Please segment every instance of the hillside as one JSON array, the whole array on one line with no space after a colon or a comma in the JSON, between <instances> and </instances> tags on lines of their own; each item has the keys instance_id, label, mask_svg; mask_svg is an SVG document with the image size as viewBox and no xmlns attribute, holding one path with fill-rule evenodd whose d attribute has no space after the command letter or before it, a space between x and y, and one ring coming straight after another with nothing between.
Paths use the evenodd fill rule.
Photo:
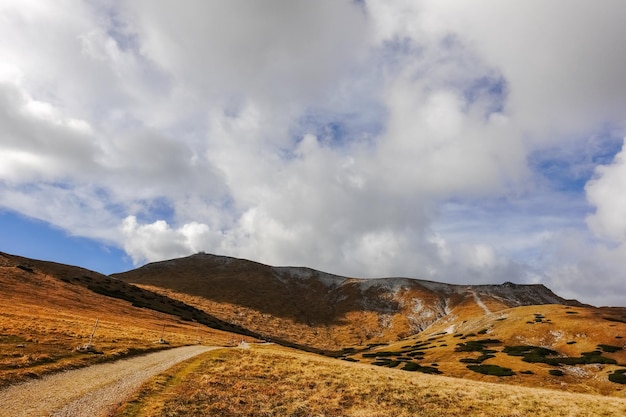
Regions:
<instances>
[{"instance_id":1,"label":"hillside","mask_svg":"<svg viewBox=\"0 0 626 417\"><path fill-rule=\"evenodd\" d=\"M622 385L626 364L626 308L597 308L561 298L542 285L519 285L507 282L501 285L456 285L406 278L362 279L342 277L305 268L269 266L245 260L197 253L189 257L154 263L114 277L185 302L224 320L260 333L267 339L279 338L327 351L333 351L346 360L405 370L482 380L623 396Z\"/></svg>"},{"instance_id":2,"label":"hillside","mask_svg":"<svg viewBox=\"0 0 626 417\"><path fill-rule=\"evenodd\" d=\"M172 305L164 298L110 278L78 267L34 260L0 253L0 378L0 386L47 373L81 366L166 347L200 343L225 345L240 340L243 336L209 328L204 325L182 318L178 314L168 314L139 306L130 301L109 297L105 292L113 292L150 303L154 301L161 310L170 310L174 313L177 307L183 316L194 311L171 299ZM75 348L87 344L97 319L98 323L92 342L94 352L79 352ZM197 312L198 317L209 319L207 313ZM158 343L162 336L168 344Z\"/></svg>"},{"instance_id":3,"label":"hillside","mask_svg":"<svg viewBox=\"0 0 626 417\"><path fill-rule=\"evenodd\" d=\"M478 312L495 311L517 306L547 304L582 306L577 301L562 299L542 285L518 285L512 284L467 286L446 284L407 278L361 279L342 277L306 268L286 267L274 267L245 260L206 254L197 254L188 257L149 264L129 272L112 275L119 279L185 302L221 319L262 334L269 338L277 337L321 349L332 350L402 339L422 331L458 307L473 308Z\"/></svg>"},{"instance_id":4,"label":"hillside","mask_svg":"<svg viewBox=\"0 0 626 417\"><path fill-rule=\"evenodd\" d=\"M158 342L163 331L170 346L197 343L229 346L244 338L264 339L366 365L375 365L398 372L411 371L478 380L626 397L626 308L597 308L559 297L542 285L455 285L405 278L361 279L338 276L306 268L269 266L246 260L203 254L152 264L110 277L77 267L29 259L0 253L0 294L5 302L0 304L0 385L51 372L166 347ZM88 341L96 318L99 323L93 342L96 355L75 350Z\"/></svg>"}]
</instances>

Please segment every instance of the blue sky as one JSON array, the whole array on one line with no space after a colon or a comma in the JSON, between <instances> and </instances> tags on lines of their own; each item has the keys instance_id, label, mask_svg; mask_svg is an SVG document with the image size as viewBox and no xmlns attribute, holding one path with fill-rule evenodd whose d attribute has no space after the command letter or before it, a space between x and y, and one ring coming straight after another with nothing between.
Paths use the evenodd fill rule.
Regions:
<instances>
[{"instance_id":1,"label":"blue sky","mask_svg":"<svg viewBox=\"0 0 626 417\"><path fill-rule=\"evenodd\" d=\"M623 44L625 3L609 0L602 9L586 1L556 0L545 2L479 0L467 4L453 0L279 1L187 1L184 5L170 0L128 2L63 0L59 3L10 0L1 3L0 122L0 251L73 264L108 273L201 251L246 258L274 265L301 265L355 277L407 276L456 283L542 283L563 296L598 305L623 305L626 271L626 154L623 149L626 132L626 48Z\"/></svg>"}]
</instances>

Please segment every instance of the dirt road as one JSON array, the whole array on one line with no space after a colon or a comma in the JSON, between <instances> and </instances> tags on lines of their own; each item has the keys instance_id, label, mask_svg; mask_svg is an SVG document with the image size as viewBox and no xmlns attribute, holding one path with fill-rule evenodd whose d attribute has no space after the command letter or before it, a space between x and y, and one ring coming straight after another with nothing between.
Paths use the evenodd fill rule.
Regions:
<instances>
[{"instance_id":1,"label":"dirt road","mask_svg":"<svg viewBox=\"0 0 626 417\"><path fill-rule=\"evenodd\" d=\"M119 404L125 400L148 378L164 371L182 361L214 348L199 346L189 346L159 352L115 362L97 365L52 375L5 389L0 392L0 417L40 417L44 416L59 417L91 417L108 416Z\"/></svg>"}]
</instances>

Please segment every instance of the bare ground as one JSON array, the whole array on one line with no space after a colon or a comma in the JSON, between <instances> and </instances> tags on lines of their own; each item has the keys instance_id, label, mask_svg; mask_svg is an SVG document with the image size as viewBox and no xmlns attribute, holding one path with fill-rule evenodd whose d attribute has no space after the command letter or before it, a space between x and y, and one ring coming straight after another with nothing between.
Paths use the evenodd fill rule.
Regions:
<instances>
[{"instance_id":1,"label":"bare ground","mask_svg":"<svg viewBox=\"0 0 626 417\"><path fill-rule=\"evenodd\" d=\"M0 391L0 417L42 416L59 417L76 417L87 416L91 417L108 416L140 386L146 379L162 372L178 363L214 348L202 346L189 346L157 352L125 360L97 365L47 376L41 379L9 387Z\"/></svg>"}]
</instances>

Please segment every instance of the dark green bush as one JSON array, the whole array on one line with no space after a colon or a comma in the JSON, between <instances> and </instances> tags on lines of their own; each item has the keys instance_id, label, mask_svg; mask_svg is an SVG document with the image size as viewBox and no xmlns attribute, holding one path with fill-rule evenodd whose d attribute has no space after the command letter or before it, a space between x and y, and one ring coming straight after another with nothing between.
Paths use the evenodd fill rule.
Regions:
<instances>
[{"instance_id":1,"label":"dark green bush","mask_svg":"<svg viewBox=\"0 0 626 417\"><path fill-rule=\"evenodd\" d=\"M476 358L463 358L459 360L461 363L478 364L479 364L483 361L480 361Z\"/></svg>"},{"instance_id":2,"label":"dark green bush","mask_svg":"<svg viewBox=\"0 0 626 417\"><path fill-rule=\"evenodd\" d=\"M430 366L422 366L416 363L412 362L407 362L402 369L402 370L414 372L414 371L431 374L442 374L442 372L438 369L434 367Z\"/></svg>"},{"instance_id":3,"label":"dark green bush","mask_svg":"<svg viewBox=\"0 0 626 417\"><path fill-rule=\"evenodd\" d=\"M497 365L492 365L490 364L486 365L480 364L482 365L468 365L467 368L475 372L487 375L502 376L511 376L516 374L509 368L501 367Z\"/></svg>"},{"instance_id":4,"label":"dark green bush","mask_svg":"<svg viewBox=\"0 0 626 417\"><path fill-rule=\"evenodd\" d=\"M379 351L381 352L365 353L363 355L364 358L368 358L383 357L396 356L400 354L399 352L383 351Z\"/></svg>"},{"instance_id":5,"label":"dark green bush","mask_svg":"<svg viewBox=\"0 0 626 417\"><path fill-rule=\"evenodd\" d=\"M484 339L480 340L470 341L463 343L458 343L455 349L456 352L466 352L481 351L485 350L485 345L496 344L500 344L502 341L495 339Z\"/></svg>"},{"instance_id":6,"label":"dark green bush","mask_svg":"<svg viewBox=\"0 0 626 417\"><path fill-rule=\"evenodd\" d=\"M604 317L604 319L608 321L617 322L626 323L626 319L623 319L611 317Z\"/></svg>"},{"instance_id":7,"label":"dark green bush","mask_svg":"<svg viewBox=\"0 0 626 417\"><path fill-rule=\"evenodd\" d=\"M609 353L613 353L622 350L622 348L618 346L609 345L603 344L598 345L598 347L603 351Z\"/></svg>"},{"instance_id":8,"label":"dark green bush","mask_svg":"<svg viewBox=\"0 0 626 417\"><path fill-rule=\"evenodd\" d=\"M502 352L507 354L510 356L519 356L534 355L542 357L558 355L558 352L550 349L535 346L523 345L517 346L505 346Z\"/></svg>"},{"instance_id":9,"label":"dark green bush","mask_svg":"<svg viewBox=\"0 0 626 417\"><path fill-rule=\"evenodd\" d=\"M626 384L626 369L615 370L611 375L610 373L609 378L608 376L609 381L621 384Z\"/></svg>"},{"instance_id":10,"label":"dark green bush","mask_svg":"<svg viewBox=\"0 0 626 417\"><path fill-rule=\"evenodd\" d=\"M555 376L562 376L565 374L560 370L549 370L549 374Z\"/></svg>"}]
</instances>

